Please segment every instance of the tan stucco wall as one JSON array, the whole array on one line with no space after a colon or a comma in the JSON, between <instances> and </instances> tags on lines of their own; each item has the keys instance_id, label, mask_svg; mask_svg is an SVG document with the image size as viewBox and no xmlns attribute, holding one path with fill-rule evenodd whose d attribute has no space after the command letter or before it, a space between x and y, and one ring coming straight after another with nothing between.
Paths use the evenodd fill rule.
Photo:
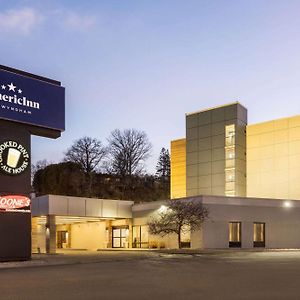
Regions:
<instances>
[{"instance_id":1,"label":"tan stucco wall","mask_svg":"<svg viewBox=\"0 0 300 300\"><path fill-rule=\"evenodd\" d=\"M73 224L71 226L71 248L76 249L82 249L95 250L103 248L106 248L107 244L106 229L106 225L105 220L101 222L93 222Z\"/></svg>"},{"instance_id":2,"label":"tan stucco wall","mask_svg":"<svg viewBox=\"0 0 300 300\"><path fill-rule=\"evenodd\" d=\"M181 139L177 140L171 141L171 198L178 198L185 197L186 195L186 139Z\"/></svg>"},{"instance_id":3,"label":"tan stucco wall","mask_svg":"<svg viewBox=\"0 0 300 300\"><path fill-rule=\"evenodd\" d=\"M32 252L35 253L39 252L42 253L46 253L46 229L45 225L37 225L37 229L35 233L36 234L35 238L34 236L31 238L36 239L36 247L32 249Z\"/></svg>"},{"instance_id":4,"label":"tan stucco wall","mask_svg":"<svg viewBox=\"0 0 300 300\"><path fill-rule=\"evenodd\" d=\"M247 126L247 197L260 197L288 199L295 199L300 200L300 115L288 118L280 119L262 123Z\"/></svg>"}]
</instances>

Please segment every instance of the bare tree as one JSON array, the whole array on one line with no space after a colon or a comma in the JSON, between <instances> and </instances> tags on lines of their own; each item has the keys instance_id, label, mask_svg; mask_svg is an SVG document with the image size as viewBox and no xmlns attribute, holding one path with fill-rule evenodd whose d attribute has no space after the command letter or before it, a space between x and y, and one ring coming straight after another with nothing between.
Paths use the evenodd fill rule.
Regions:
<instances>
[{"instance_id":1,"label":"bare tree","mask_svg":"<svg viewBox=\"0 0 300 300\"><path fill-rule=\"evenodd\" d=\"M105 156L106 156L107 150L102 144L101 141L97 140L97 139L85 136L85 137L79 139L75 141L71 147L66 151L64 161L70 161L76 163L81 166L86 175L87 186L86 187L86 192L88 196L92 196L93 173L98 169Z\"/></svg>"},{"instance_id":2,"label":"bare tree","mask_svg":"<svg viewBox=\"0 0 300 300\"><path fill-rule=\"evenodd\" d=\"M79 164L82 168L86 174L89 174L97 169L99 165L103 160L107 152L106 148L102 145L101 141L97 140L97 139L85 136L85 137L79 139L75 141L71 147L66 151L64 160L73 162Z\"/></svg>"},{"instance_id":3,"label":"bare tree","mask_svg":"<svg viewBox=\"0 0 300 300\"><path fill-rule=\"evenodd\" d=\"M109 145L109 152L110 158L109 163L109 167L112 173L119 175L123 177L138 174L143 170L145 161L149 156L152 148L151 144L148 140L147 136L145 132L134 129L126 129L122 131L115 129L111 134L108 139Z\"/></svg>"},{"instance_id":4,"label":"bare tree","mask_svg":"<svg viewBox=\"0 0 300 300\"><path fill-rule=\"evenodd\" d=\"M169 200L164 210L159 211L156 215L151 217L148 222L149 229L149 233L156 235L161 235L163 236L174 233L177 234L178 240L178 247L181 248L181 236L185 231L189 230L192 232L201 228L202 224L208 216L208 210L203 206L201 202L194 200Z\"/></svg>"},{"instance_id":5,"label":"bare tree","mask_svg":"<svg viewBox=\"0 0 300 300\"><path fill-rule=\"evenodd\" d=\"M37 171L38 171L45 168L46 167L52 163L50 162L49 162L45 159L41 160L40 160L35 163L36 164L31 164L31 183L33 183L34 177Z\"/></svg>"}]
</instances>

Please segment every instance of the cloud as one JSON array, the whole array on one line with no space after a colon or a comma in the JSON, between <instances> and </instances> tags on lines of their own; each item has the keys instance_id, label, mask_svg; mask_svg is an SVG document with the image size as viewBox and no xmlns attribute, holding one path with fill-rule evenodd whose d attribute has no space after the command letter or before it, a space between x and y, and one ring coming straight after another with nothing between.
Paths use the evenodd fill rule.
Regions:
<instances>
[{"instance_id":1,"label":"cloud","mask_svg":"<svg viewBox=\"0 0 300 300\"><path fill-rule=\"evenodd\" d=\"M20 9L16 9L8 10L0 14L0 32L15 33L23 35L27 35L31 33L42 21L43 17L40 12L32 8L22 8Z\"/></svg>"},{"instance_id":2,"label":"cloud","mask_svg":"<svg viewBox=\"0 0 300 300\"><path fill-rule=\"evenodd\" d=\"M46 19L46 24L53 26L53 25L57 24L61 27L79 32L84 32L89 30L95 26L97 21L96 17L91 15L84 14L80 14L76 12L72 11L68 11L63 9L49 10L44 14L41 13L41 11L31 7L23 7L25 8L13 9L8 10L1 12L0 10L0 32L17 35L21 35L26 36L30 34Z\"/></svg>"},{"instance_id":3,"label":"cloud","mask_svg":"<svg viewBox=\"0 0 300 300\"><path fill-rule=\"evenodd\" d=\"M96 18L94 16L88 15L80 15L74 12L70 12L65 16L64 23L65 27L67 27L67 28L79 31L85 31L90 29L95 26L96 22Z\"/></svg>"}]
</instances>

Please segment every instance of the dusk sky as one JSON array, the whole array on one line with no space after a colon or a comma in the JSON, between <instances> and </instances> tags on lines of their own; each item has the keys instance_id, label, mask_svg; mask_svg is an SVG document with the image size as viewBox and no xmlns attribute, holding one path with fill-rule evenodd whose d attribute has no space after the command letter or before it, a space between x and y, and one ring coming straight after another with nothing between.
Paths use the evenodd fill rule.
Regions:
<instances>
[{"instance_id":1,"label":"dusk sky","mask_svg":"<svg viewBox=\"0 0 300 300\"><path fill-rule=\"evenodd\" d=\"M1 0L0 21L1 64L59 80L66 89L66 130L58 140L32 137L32 162L46 158L53 162L60 162L64 152L74 140L85 135L100 139L105 144L110 132L114 129L136 128L145 131L153 145L152 157L147 163L148 171L153 172L161 147L169 148L170 140L185 137L185 113L237 101L248 108L248 123L253 123L300 114L300 1L278 0L238 0L205 0L150 0L64 1L44 0L27 1Z\"/></svg>"}]
</instances>

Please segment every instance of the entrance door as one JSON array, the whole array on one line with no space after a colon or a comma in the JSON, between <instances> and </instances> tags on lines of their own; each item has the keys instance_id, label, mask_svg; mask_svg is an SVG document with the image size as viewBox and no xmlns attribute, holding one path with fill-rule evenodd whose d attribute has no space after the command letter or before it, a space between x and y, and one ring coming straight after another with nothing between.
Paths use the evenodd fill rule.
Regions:
<instances>
[{"instance_id":1,"label":"entrance door","mask_svg":"<svg viewBox=\"0 0 300 300\"><path fill-rule=\"evenodd\" d=\"M112 244L113 248L124 248L128 247L128 237L129 231L128 227L113 227L112 236Z\"/></svg>"}]
</instances>

